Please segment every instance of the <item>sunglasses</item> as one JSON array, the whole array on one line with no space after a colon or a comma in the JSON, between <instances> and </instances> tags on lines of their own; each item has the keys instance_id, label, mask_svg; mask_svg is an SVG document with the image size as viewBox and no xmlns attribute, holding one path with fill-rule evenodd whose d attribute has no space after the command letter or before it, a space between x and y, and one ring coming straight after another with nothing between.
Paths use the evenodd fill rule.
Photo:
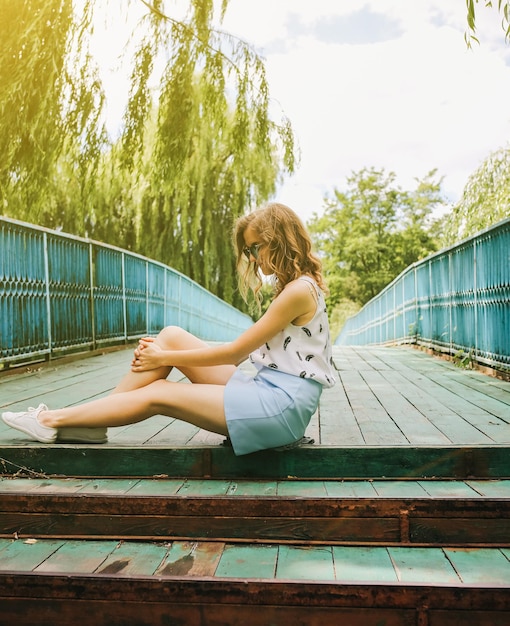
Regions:
<instances>
[{"instance_id":1,"label":"sunglasses","mask_svg":"<svg viewBox=\"0 0 510 626\"><path fill-rule=\"evenodd\" d=\"M259 250L262 244L251 244L253 245L247 247L243 249L243 252L248 260L252 257L256 260L257 260L259 252Z\"/></svg>"}]
</instances>

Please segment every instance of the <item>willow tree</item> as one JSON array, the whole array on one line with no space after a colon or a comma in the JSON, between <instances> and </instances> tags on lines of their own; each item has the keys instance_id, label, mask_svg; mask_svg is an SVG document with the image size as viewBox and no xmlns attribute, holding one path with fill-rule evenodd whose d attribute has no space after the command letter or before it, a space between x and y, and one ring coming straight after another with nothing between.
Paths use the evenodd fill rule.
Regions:
<instances>
[{"instance_id":1,"label":"willow tree","mask_svg":"<svg viewBox=\"0 0 510 626\"><path fill-rule=\"evenodd\" d=\"M59 195L55 178L61 175L57 164L64 153L75 151L75 172L91 166L93 154L97 155L103 132L99 119L102 103L102 92L90 65L84 35L91 24L90 6L85 7L78 20L71 2L63 0L49 0L42 2L35 0L0 0L0 148L2 156L0 163L0 199L2 213L20 218L48 222L48 212L58 211Z\"/></svg>"},{"instance_id":2,"label":"willow tree","mask_svg":"<svg viewBox=\"0 0 510 626\"><path fill-rule=\"evenodd\" d=\"M460 200L445 218L443 228L443 245L452 245L463 239L500 221L510 217L510 148L506 147L493 152L469 178L464 189Z\"/></svg>"},{"instance_id":3,"label":"willow tree","mask_svg":"<svg viewBox=\"0 0 510 626\"><path fill-rule=\"evenodd\" d=\"M169 11L176 4L161 0L112 3L89 0L0 0L0 36L0 133L3 158L0 167L0 197L4 214L128 247L175 266L226 299L234 299L234 261L230 247L230 230L234 219L253 204L269 198L282 174L294 170L294 149L292 131L285 117L275 123L269 113L269 94L262 60L248 44L215 29L214 0L190 0L187 15L176 20ZM130 64L131 83L119 136L113 141L107 136L104 124L104 88L91 48L91 35L100 10L127 12L142 6L145 13L129 38L134 55L124 60ZM222 0L220 20L227 9L228 0ZM112 39L120 34L112 30Z\"/></svg>"},{"instance_id":4,"label":"willow tree","mask_svg":"<svg viewBox=\"0 0 510 626\"><path fill-rule=\"evenodd\" d=\"M505 41L510 42L510 0L497 0L497 2L493 0L466 0L466 17L468 28L465 34L465 39L468 47L471 47L471 41L479 42L476 32L477 10L479 4L483 4L485 8L493 8L496 4L501 20L501 27L505 34Z\"/></svg>"},{"instance_id":5,"label":"willow tree","mask_svg":"<svg viewBox=\"0 0 510 626\"><path fill-rule=\"evenodd\" d=\"M271 195L282 170L292 171L294 164L292 132L286 120L276 125L269 117L269 95L262 61L245 43L216 32L211 26L213 2L193 2L192 29L157 12L152 12L150 28L138 50L134 69L131 105L126 114L126 129L118 155L119 163L139 174L140 204L137 225L138 249L171 264L230 302L234 297L234 263L230 234L233 222L248 206L259 203ZM165 49L170 52L162 73L156 101L144 87L153 71L154 47L158 41L180 42ZM140 141L150 131L150 140Z\"/></svg>"}]
</instances>

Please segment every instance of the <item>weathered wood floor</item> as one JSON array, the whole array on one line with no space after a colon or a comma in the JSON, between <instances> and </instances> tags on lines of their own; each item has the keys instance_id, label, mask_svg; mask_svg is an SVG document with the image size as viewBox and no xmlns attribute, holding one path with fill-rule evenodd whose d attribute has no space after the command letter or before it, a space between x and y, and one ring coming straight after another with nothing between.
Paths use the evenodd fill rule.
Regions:
<instances>
[{"instance_id":1,"label":"weathered wood floor","mask_svg":"<svg viewBox=\"0 0 510 626\"><path fill-rule=\"evenodd\" d=\"M77 456L75 445L44 446L33 441L0 423L0 448L5 472L14 473L24 468L51 474L78 475L166 475L189 476L284 478L290 475L305 478L450 477L510 477L510 383L473 371L460 369L450 363L410 348L336 348L334 357L338 372L338 384L332 389L324 391L319 408L306 433L315 439L315 444L274 458L276 453L260 453L237 458L221 444L224 438L179 421L157 416L139 424L109 429L109 443L102 446L81 446L83 452ZM0 410L19 410L42 401L51 407L72 405L107 394L125 372L131 357L131 350L124 350L62 364L57 363L0 378ZM269 465L261 459L269 454L274 461Z\"/></svg>"},{"instance_id":2,"label":"weathered wood floor","mask_svg":"<svg viewBox=\"0 0 510 626\"><path fill-rule=\"evenodd\" d=\"M219 437L160 415L137 425L109 429L109 442L103 445L37 444L0 423L0 616L0 624L148 624L182 624L198 626L318 626L458 626L506 626L510 621L510 383L463 369L410 348L334 348L339 384L325 392L307 433L316 443L285 452L267 451L237 458ZM109 393L125 371L132 351L124 350L0 377L0 410L25 408L43 402L53 407L74 404Z\"/></svg>"}]
</instances>

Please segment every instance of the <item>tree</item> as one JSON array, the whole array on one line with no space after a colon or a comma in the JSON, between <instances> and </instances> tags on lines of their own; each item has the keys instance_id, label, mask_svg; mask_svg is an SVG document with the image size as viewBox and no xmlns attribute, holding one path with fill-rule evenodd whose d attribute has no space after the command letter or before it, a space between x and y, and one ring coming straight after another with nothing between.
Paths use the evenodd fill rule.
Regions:
<instances>
[{"instance_id":1,"label":"tree","mask_svg":"<svg viewBox=\"0 0 510 626\"><path fill-rule=\"evenodd\" d=\"M364 168L347 179L348 190L344 192L334 189L333 198L325 198L326 209L321 217L315 216L309 226L324 263L325 272L330 290L330 305L333 309L339 302L347 300L362 305L374 296L410 264L436 250L431 217L433 211L442 201L440 193L440 181L435 181L436 171L431 171L422 181L418 181L416 190L411 192L403 191L395 185L395 174L372 168Z\"/></svg>"},{"instance_id":2,"label":"tree","mask_svg":"<svg viewBox=\"0 0 510 626\"><path fill-rule=\"evenodd\" d=\"M90 25L91 13L88 4L77 21L71 1L61 0L49 0L43 3L33 0L18 2L11 0L0 0L1 19L0 24L0 139L2 158L0 165L0 206L5 214L25 219L31 216L40 217L42 208L48 206L54 190L54 177L57 161L63 152L82 144L82 158L76 161L76 167L81 168L85 160L89 161L101 140L102 130L98 117L102 101L102 93L89 63L83 35ZM71 66L79 56L82 66L78 69Z\"/></svg>"},{"instance_id":3,"label":"tree","mask_svg":"<svg viewBox=\"0 0 510 626\"><path fill-rule=\"evenodd\" d=\"M471 42L474 41L478 43L480 42L476 36L476 5L478 5L479 0L466 0L467 10L467 19L468 29L465 34L465 39L468 47L471 47ZM501 25L505 33L505 41L510 42L510 2L507 0L498 0L498 10L502 17ZM484 4L485 8L492 8L493 4L492 0L484 0Z\"/></svg>"},{"instance_id":4,"label":"tree","mask_svg":"<svg viewBox=\"0 0 510 626\"><path fill-rule=\"evenodd\" d=\"M506 147L493 152L469 178L460 200L453 208L452 212L444 218L442 243L445 247L451 245L510 216L510 148Z\"/></svg>"},{"instance_id":5,"label":"tree","mask_svg":"<svg viewBox=\"0 0 510 626\"><path fill-rule=\"evenodd\" d=\"M294 147L292 130L285 116L277 123L269 117L269 97L263 62L248 44L212 28L214 0L190 0L187 16L174 20L163 0L141 1L146 10L143 19L132 34L131 84L119 138L111 140L104 128L104 89L90 48L95 12L107 8L121 12L131 10L133 3L108 3L97 0L0 0L2 45L0 51L0 136L3 158L0 167L0 203L6 215L126 247L175 266L228 301L235 300L234 261L229 239L232 222L249 206L269 198L282 174L294 170ZM223 0L221 10L224 16L229 0Z\"/></svg>"}]
</instances>

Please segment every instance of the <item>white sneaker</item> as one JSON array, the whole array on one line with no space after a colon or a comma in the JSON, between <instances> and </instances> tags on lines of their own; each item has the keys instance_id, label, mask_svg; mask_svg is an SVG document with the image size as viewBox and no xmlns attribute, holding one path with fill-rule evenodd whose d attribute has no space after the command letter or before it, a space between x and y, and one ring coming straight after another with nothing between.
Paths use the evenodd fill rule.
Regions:
<instances>
[{"instance_id":1,"label":"white sneaker","mask_svg":"<svg viewBox=\"0 0 510 626\"><path fill-rule=\"evenodd\" d=\"M78 443L101 444L108 442L107 433L107 427L65 427L58 429L57 439L57 443Z\"/></svg>"},{"instance_id":2,"label":"white sneaker","mask_svg":"<svg viewBox=\"0 0 510 626\"><path fill-rule=\"evenodd\" d=\"M39 412L48 410L47 405L41 404L36 408L29 407L27 412L6 412L2 413L2 419L7 425L24 433L33 439L42 443L54 443L57 438L57 429L45 426L40 423L38 419Z\"/></svg>"}]
</instances>

